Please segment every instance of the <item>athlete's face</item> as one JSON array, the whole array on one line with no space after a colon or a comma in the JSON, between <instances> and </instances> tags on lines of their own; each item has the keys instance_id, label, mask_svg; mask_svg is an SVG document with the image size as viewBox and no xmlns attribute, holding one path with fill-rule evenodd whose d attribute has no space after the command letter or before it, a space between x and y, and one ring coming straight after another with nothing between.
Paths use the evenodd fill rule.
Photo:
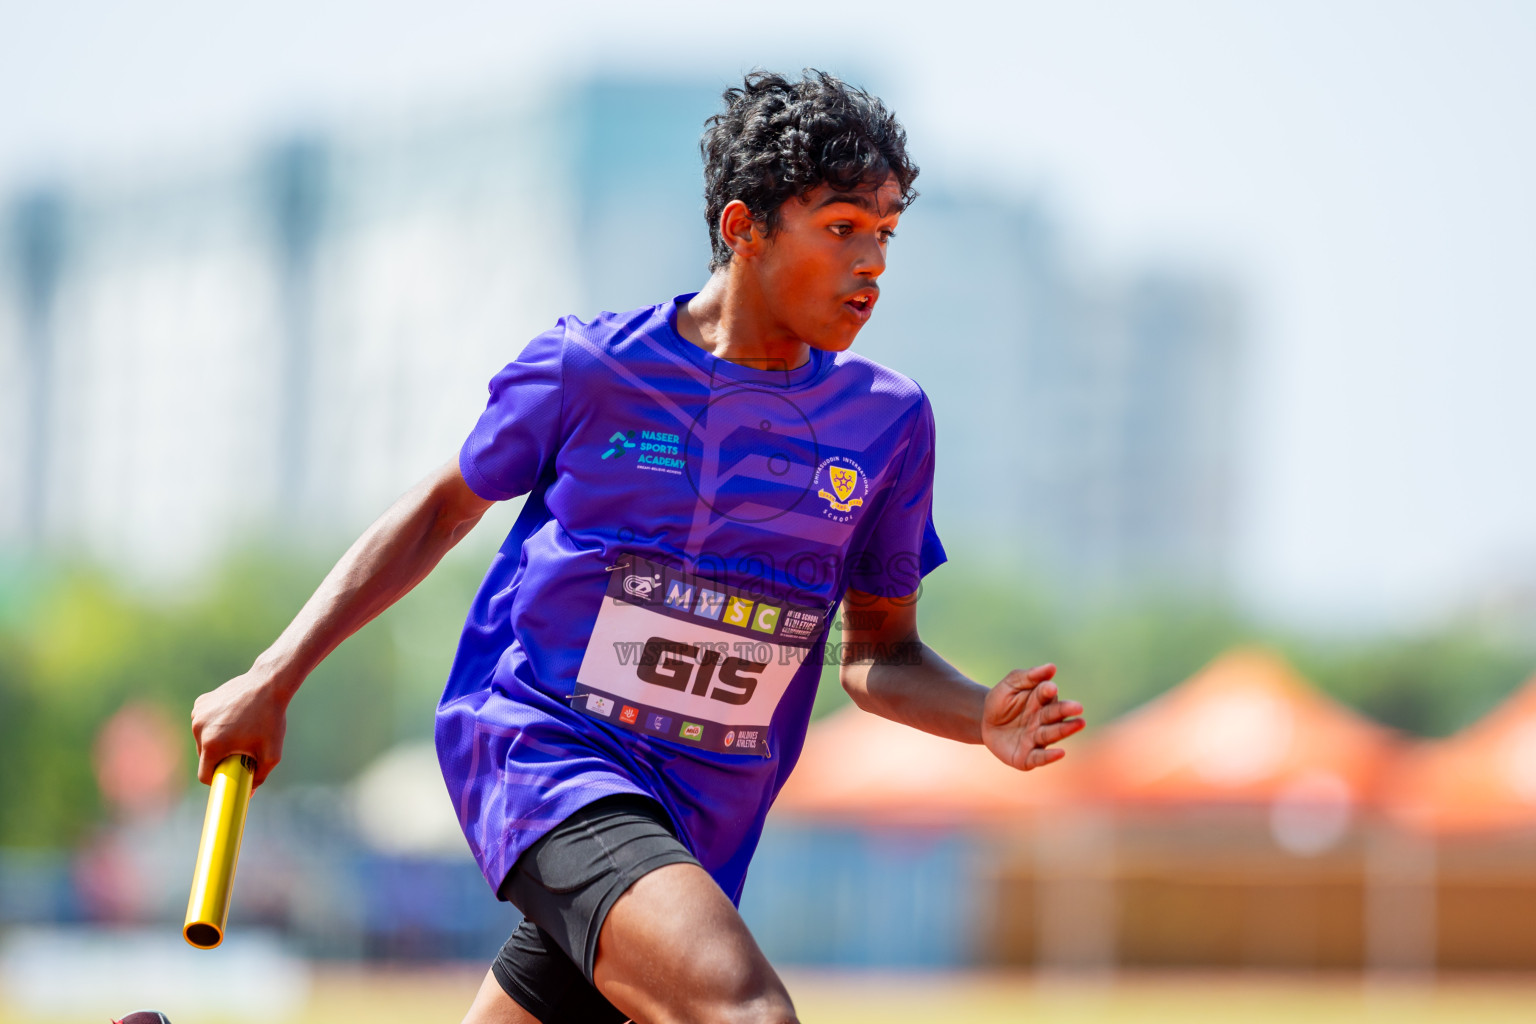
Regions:
<instances>
[{"instance_id":1,"label":"athlete's face","mask_svg":"<svg viewBox=\"0 0 1536 1024\"><path fill-rule=\"evenodd\" d=\"M809 346L830 351L845 351L871 316L879 296L878 280L885 270L888 244L894 233L902 207L902 190L893 175L880 186L840 193L823 184L802 198L787 200L780 208L779 224L755 262L763 298L775 320Z\"/></svg>"}]
</instances>

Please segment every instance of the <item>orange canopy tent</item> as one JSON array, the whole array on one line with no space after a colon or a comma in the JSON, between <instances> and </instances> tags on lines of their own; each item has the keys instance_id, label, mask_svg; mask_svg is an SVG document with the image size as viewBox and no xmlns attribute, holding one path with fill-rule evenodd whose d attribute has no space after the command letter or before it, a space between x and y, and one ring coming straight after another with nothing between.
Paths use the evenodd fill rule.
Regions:
<instances>
[{"instance_id":1,"label":"orange canopy tent","mask_svg":"<svg viewBox=\"0 0 1536 1024\"><path fill-rule=\"evenodd\" d=\"M1073 790L1073 759L1082 755L1071 739L1065 745L1067 759L1041 769L1023 773L1002 763L982 745L953 742L849 706L812 726L799 764L775 804L775 815L862 823L921 825L1006 824L1060 801Z\"/></svg>"},{"instance_id":2,"label":"orange canopy tent","mask_svg":"<svg viewBox=\"0 0 1536 1024\"><path fill-rule=\"evenodd\" d=\"M1373 800L1380 776L1400 745L1396 734L1317 692L1277 655L1257 650L1237 650L1223 655L1187 681L1100 731L1086 753L1095 797L1120 804L1265 804L1277 798L1360 804Z\"/></svg>"},{"instance_id":3,"label":"orange canopy tent","mask_svg":"<svg viewBox=\"0 0 1536 1024\"><path fill-rule=\"evenodd\" d=\"M1426 832L1462 833L1536 826L1536 678L1532 679L1510 698L1478 722L1448 739L1426 743L1404 759L1387 794L1388 813L1401 823Z\"/></svg>"},{"instance_id":4,"label":"orange canopy tent","mask_svg":"<svg viewBox=\"0 0 1536 1024\"><path fill-rule=\"evenodd\" d=\"M1068 802L1139 804L1267 804L1276 799L1360 805L1374 801L1382 775L1401 748L1398 735L1315 691L1280 658L1264 651L1240 650L1222 656L1186 682L1112 724L1065 742L1066 760L1025 774L1003 765L984 747L942 739L849 707L812 727L800 762L776 803L776 813L794 817L905 824L1001 824Z\"/></svg>"}]
</instances>

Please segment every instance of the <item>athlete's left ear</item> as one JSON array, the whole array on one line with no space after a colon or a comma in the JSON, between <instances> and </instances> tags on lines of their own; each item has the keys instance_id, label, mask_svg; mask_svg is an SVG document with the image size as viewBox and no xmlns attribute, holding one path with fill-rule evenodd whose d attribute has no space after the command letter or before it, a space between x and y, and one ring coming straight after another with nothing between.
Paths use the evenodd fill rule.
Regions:
<instances>
[{"instance_id":1,"label":"athlete's left ear","mask_svg":"<svg viewBox=\"0 0 1536 1024\"><path fill-rule=\"evenodd\" d=\"M765 227L755 219L746 204L739 200L732 200L721 212L719 229L721 237L737 256L749 258L758 254L764 244L766 236Z\"/></svg>"}]
</instances>

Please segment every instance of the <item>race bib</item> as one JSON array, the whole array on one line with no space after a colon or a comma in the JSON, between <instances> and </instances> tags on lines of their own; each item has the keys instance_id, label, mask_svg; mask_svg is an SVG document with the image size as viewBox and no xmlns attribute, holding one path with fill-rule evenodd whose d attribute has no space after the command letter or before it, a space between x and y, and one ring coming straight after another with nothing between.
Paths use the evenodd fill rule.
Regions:
<instances>
[{"instance_id":1,"label":"race bib","mask_svg":"<svg viewBox=\"0 0 1536 1024\"><path fill-rule=\"evenodd\" d=\"M589 716L632 731L714 751L768 757L768 725L790 682L823 633L828 609L800 607L694 577L634 555L623 555L610 576L607 591L578 674L572 706Z\"/></svg>"}]
</instances>

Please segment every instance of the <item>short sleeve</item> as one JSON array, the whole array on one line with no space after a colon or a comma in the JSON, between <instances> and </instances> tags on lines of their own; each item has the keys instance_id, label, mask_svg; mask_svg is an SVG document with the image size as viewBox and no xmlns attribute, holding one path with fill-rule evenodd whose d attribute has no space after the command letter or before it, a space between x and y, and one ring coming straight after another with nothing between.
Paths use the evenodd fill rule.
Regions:
<instances>
[{"instance_id":1,"label":"short sleeve","mask_svg":"<svg viewBox=\"0 0 1536 1024\"><path fill-rule=\"evenodd\" d=\"M545 466L552 462L559 445L561 432L563 328L556 328L533 339L515 360L494 376L489 385L490 397L486 407L460 451L459 464L464 480L477 495L488 500L505 500L530 492L536 485Z\"/></svg>"},{"instance_id":2,"label":"short sleeve","mask_svg":"<svg viewBox=\"0 0 1536 1024\"><path fill-rule=\"evenodd\" d=\"M924 576L948 560L931 515L935 457L935 424L929 400L924 394L896 478L881 503L878 520L850 559L849 584L854 589L885 597L902 597L916 592Z\"/></svg>"}]
</instances>

